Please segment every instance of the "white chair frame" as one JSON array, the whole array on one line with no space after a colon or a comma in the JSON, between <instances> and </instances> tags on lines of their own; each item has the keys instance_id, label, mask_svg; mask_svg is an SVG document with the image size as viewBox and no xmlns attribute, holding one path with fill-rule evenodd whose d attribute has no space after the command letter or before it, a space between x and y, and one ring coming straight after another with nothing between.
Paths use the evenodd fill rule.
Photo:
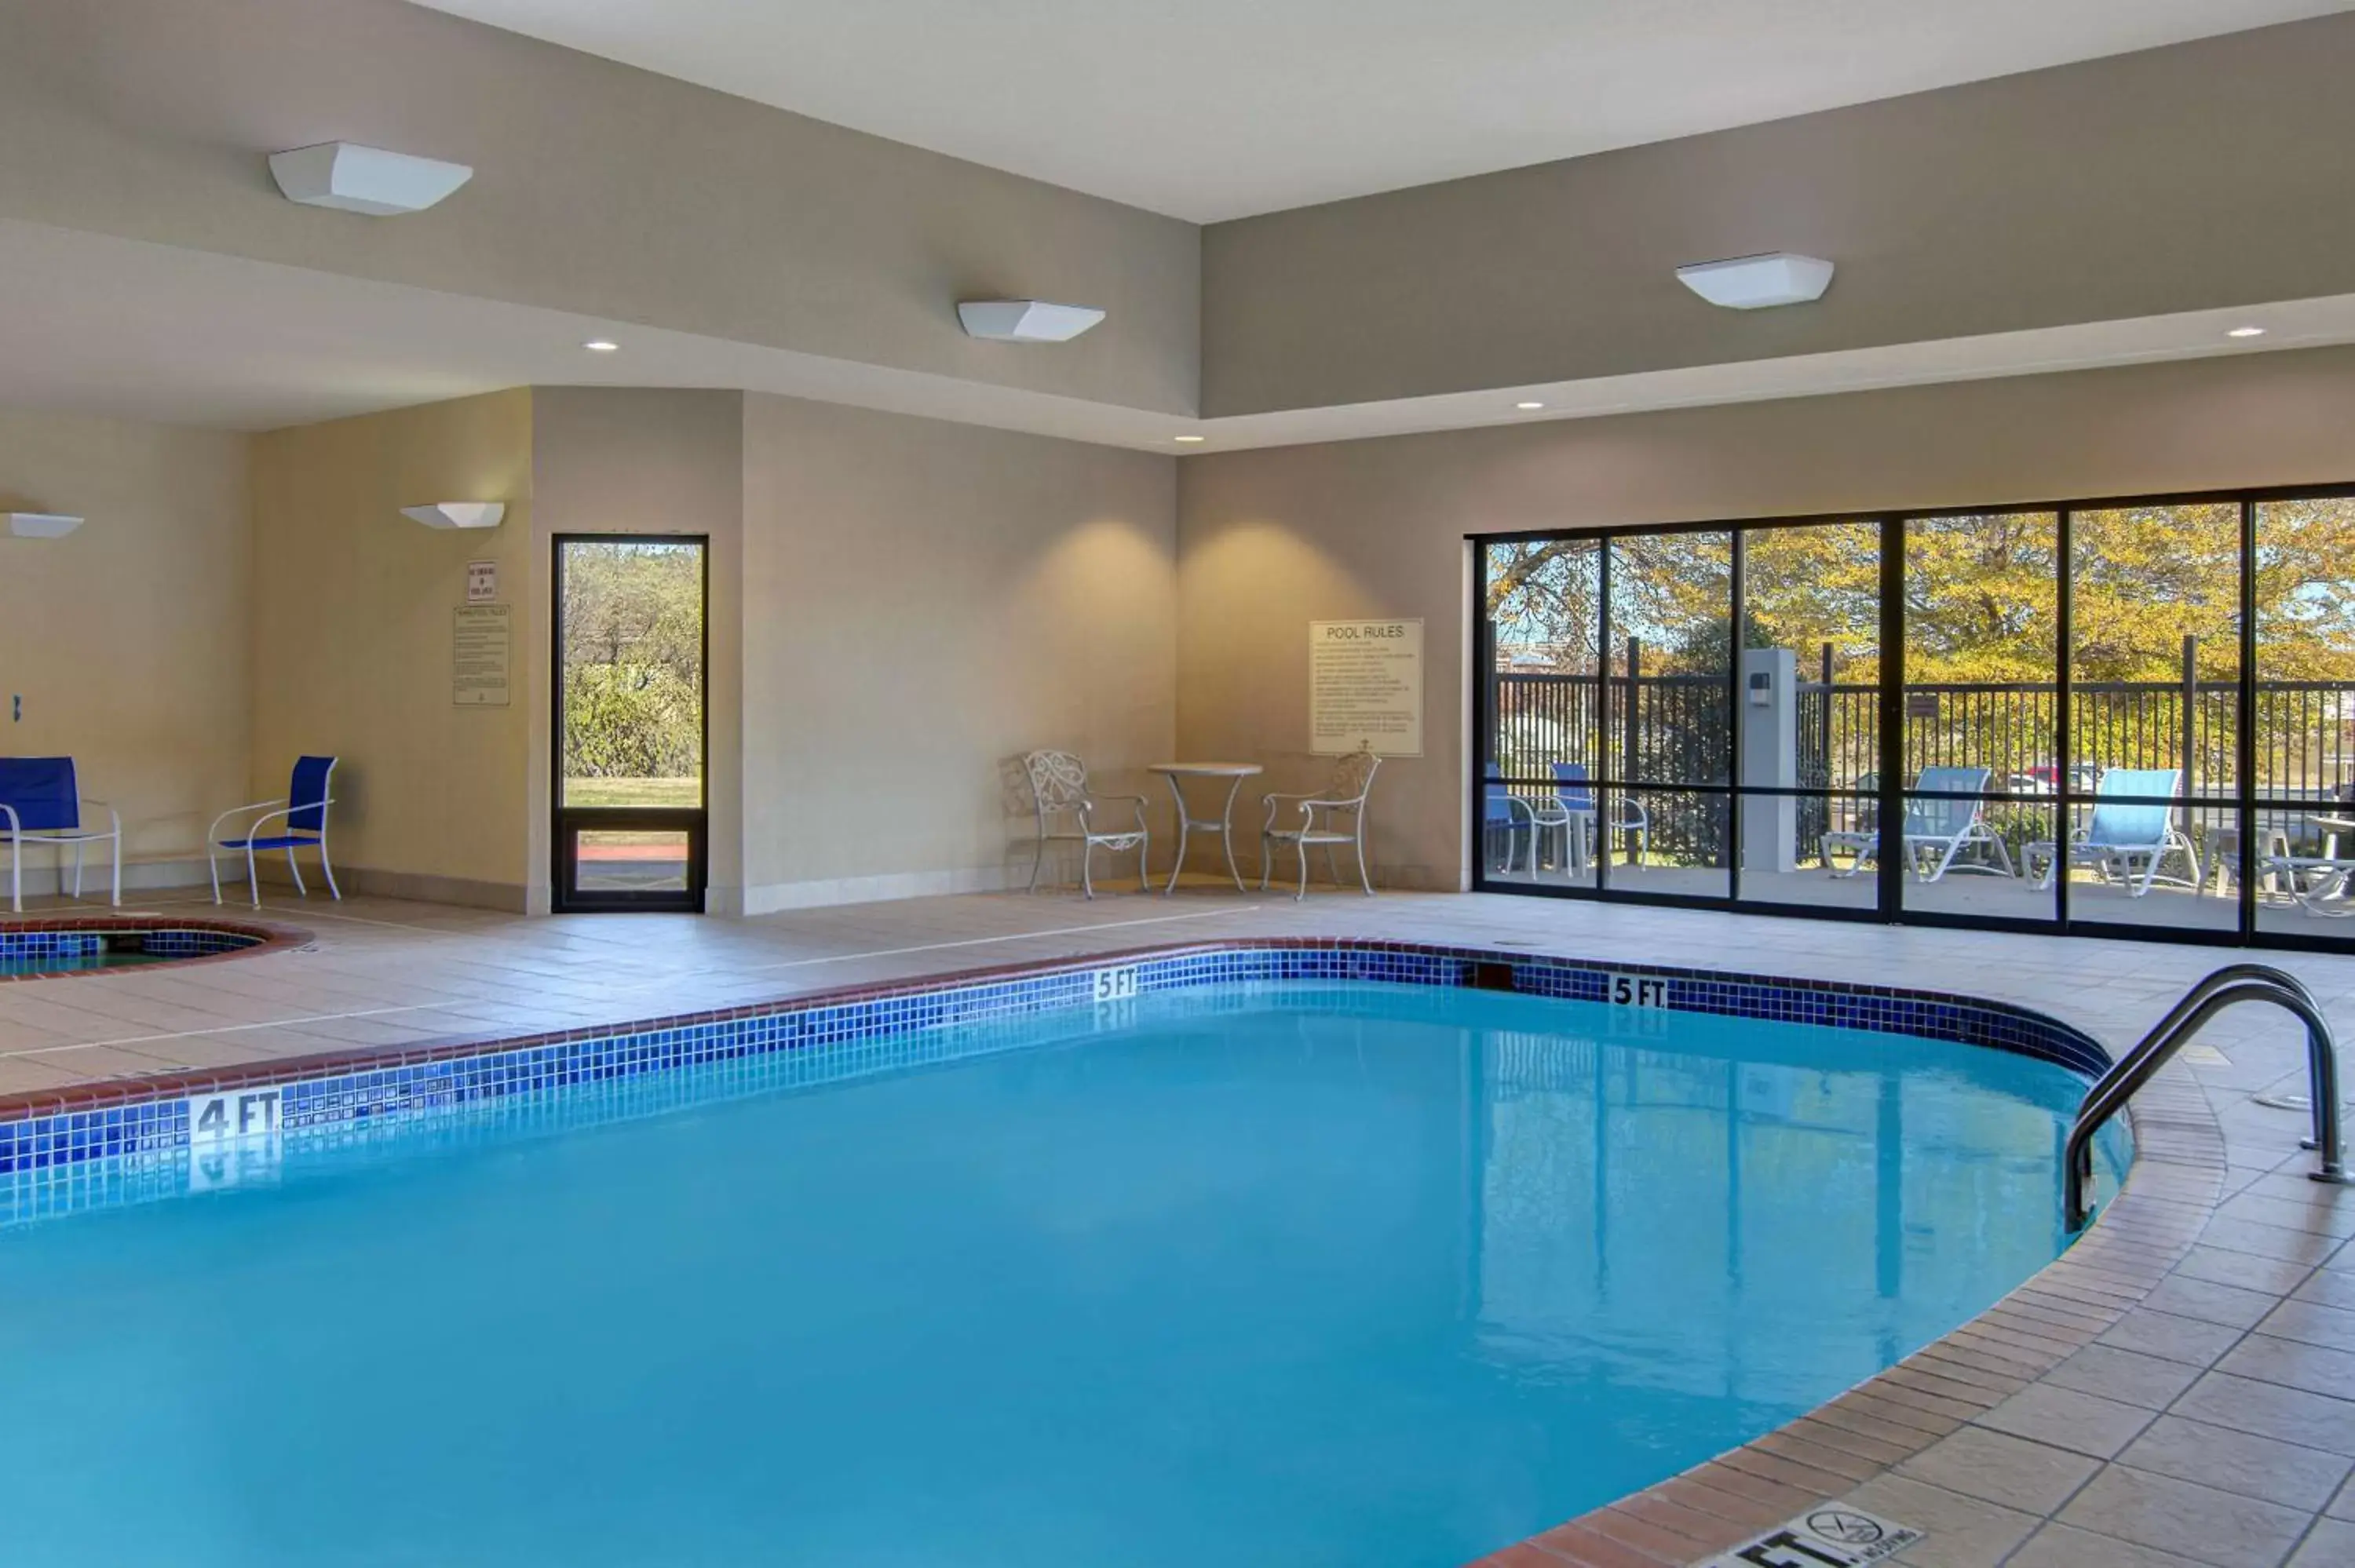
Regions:
<instances>
[{"instance_id":1,"label":"white chair frame","mask_svg":"<svg viewBox=\"0 0 2355 1568\"><path fill-rule=\"evenodd\" d=\"M213 902L218 905L224 903L217 858L223 849L231 847L220 838L222 825L248 813L261 812L246 825L243 851L248 871L251 907L261 908L255 841L262 836L261 826L273 820L291 818L295 810L319 810L321 815L315 842L322 873L333 897L340 902L340 890L333 874L327 849L327 809L334 804L332 795L296 809L282 798L233 808L217 816L207 834L208 867L211 877ZM301 875L295 852L299 846L288 845L283 850L299 896L307 897L307 886Z\"/></svg>"},{"instance_id":2,"label":"white chair frame","mask_svg":"<svg viewBox=\"0 0 2355 1568\"><path fill-rule=\"evenodd\" d=\"M1304 900L1308 879L1307 851L1312 843L1325 848L1329 875L1337 887L1343 885L1334 852L1342 844L1353 847L1360 886L1366 896L1374 895L1364 845L1370 786L1382 758L1361 750L1341 758L1325 791L1308 795L1270 793L1263 796L1265 816L1261 835L1262 892L1268 890L1275 852L1288 843L1297 854L1299 879L1295 901ZM1296 825L1279 828L1276 818L1287 804L1301 814ZM1349 819L1346 828L1337 822L1344 815Z\"/></svg>"},{"instance_id":3,"label":"white chair frame","mask_svg":"<svg viewBox=\"0 0 2355 1568\"><path fill-rule=\"evenodd\" d=\"M1051 842L1076 842L1082 845L1082 887L1086 897L1092 900L1092 855L1097 846L1117 853L1136 850L1140 891L1149 892L1149 831L1146 816L1146 800L1142 795L1094 794L1090 790L1084 764L1071 753L1041 749L1026 755L1024 766L1033 796L1037 830L1033 864L1027 892L1036 893L1047 845ZM1097 806L1111 802L1127 802L1134 808L1135 828L1099 829L1093 818ZM1074 831L1055 831L1055 818L1068 814L1076 823Z\"/></svg>"},{"instance_id":4,"label":"white chair frame","mask_svg":"<svg viewBox=\"0 0 2355 1568\"><path fill-rule=\"evenodd\" d=\"M64 881L65 848L69 845L73 851L72 898L80 899L85 846L102 842L111 844L111 906L121 906L121 857L122 826L118 813L104 801L80 797L78 806L103 810L109 820L109 829L102 832L87 830L24 830L16 809L0 801L0 836L5 836L10 849L10 901L12 912L22 913L21 874L22 846L27 843L47 843L58 846L58 869L61 886Z\"/></svg>"}]
</instances>

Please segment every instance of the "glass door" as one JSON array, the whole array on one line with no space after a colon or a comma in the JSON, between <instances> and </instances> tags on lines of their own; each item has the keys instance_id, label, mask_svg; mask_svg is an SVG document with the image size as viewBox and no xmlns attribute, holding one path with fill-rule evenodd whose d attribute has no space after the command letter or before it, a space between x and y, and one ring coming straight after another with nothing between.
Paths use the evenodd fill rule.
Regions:
<instances>
[{"instance_id":1,"label":"glass door","mask_svg":"<svg viewBox=\"0 0 2355 1568\"><path fill-rule=\"evenodd\" d=\"M2059 902L2051 868L2071 781L2062 777L2060 736L2061 519L2054 512L1977 513L1911 518L1903 524L1902 687L1898 694L1892 766L1882 777L1878 842L1886 899L1893 896L1906 914L1987 925L2053 922Z\"/></svg>"},{"instance_id":2,"label":"glass door","mask_svg":"<svg viewBox=\"0 0 2355 1568\"><path fill-rule=\"evenodd\" d=\"M555 905L559 910L645 909L703 910L706 857L706 540L653 535L559 536L554 572Z\"/></svg>"},{"instance_id":3,"label":"glass door","mask_svg":"<svg viewBox=\"0 0 2355 1568\"><path fill-rule=\"evenodd\" d=\"M1603 756L1610 763L1595 805L1603 885L1649 896L1722 900L1732 895L1732 764L1740 714L1732 699L1735 535L1728 530L1614 535L1607 560Z\"/></svg>"}]
</instances>

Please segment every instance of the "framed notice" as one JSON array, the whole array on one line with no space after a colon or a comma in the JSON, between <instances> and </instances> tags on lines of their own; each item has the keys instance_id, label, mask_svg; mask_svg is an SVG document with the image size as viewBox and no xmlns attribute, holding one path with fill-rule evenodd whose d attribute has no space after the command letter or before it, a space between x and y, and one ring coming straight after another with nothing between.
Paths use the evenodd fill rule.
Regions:
<instances>
[{"instance_id":1,"label":"framed notice","mask_svg":"<svg viewBox=\"0 0 2355 1568\"><path fill-rule=\"evenodd\" d=\"M1390 757L1418 757L1423 754L1423 620L1420 619L1315 621L1309 627L1311 663L1310 712L1311 752L1337 756L1363 748Z\"/></svg>"},{"instance_id":2,"label":"framed notice","mask_svg":"<svg viewBox=\"0 0 2355 1568\"><path fill-rule=\"evenodd\" d=\"M454 610L453 699L455 705L509 705L512 641L509 605L468 605Z\"/></svg>"}]
</instances>

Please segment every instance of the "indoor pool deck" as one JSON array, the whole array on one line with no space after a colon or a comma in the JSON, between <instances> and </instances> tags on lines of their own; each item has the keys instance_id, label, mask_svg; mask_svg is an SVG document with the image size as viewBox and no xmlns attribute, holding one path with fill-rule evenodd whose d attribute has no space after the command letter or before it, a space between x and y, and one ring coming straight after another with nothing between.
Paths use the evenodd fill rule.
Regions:
<instances>
[{"instance_id":1,"label":"indoor pool deck","mask_svg":"<svg viewBox=\"0 0 2355 1568\"><path fill-rule=\"evenodd\" d=\"M2089 1237L1987 1314L1810 1415L1705 1466L1487 1558L1490 1568L1656 1568L1699 1560L1835 1499L1928 1532L1892 1561L1946 1568L2345 1567L2355 1552L2355 1191L2307 1182L2299 1116L2253 1105L2254 1094L2304 1090L2301 1040L2286 1016L2237 1008L2144 1094L2135 1119L2141 1157L2130 1183ZM0 985L0 1095L36 1094L122 1077L621 1022L879 981L1208 938L1302 936L1412 940L1966 992L2043 1010L2122 1049L2200 973L2242 955L2171 946L1830 923L1511 897L1314 895L1306 904L1189 887L1175 897L981 895L815 911L742 921L655 916L588 916L540 920L378 899L272 901L263 916L314 933L305 947L181 969L122 971ZM2355 1033L2355 959L2283 953L2343 1029ZM125 908L180 916L213 912L208 901L146 896Z\"/></svg>"}]
</instances>

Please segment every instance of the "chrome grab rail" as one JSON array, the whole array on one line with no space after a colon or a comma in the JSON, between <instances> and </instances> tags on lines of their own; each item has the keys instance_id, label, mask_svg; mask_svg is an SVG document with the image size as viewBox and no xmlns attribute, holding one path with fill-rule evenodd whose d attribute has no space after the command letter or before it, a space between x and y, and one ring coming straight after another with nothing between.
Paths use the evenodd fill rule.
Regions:
<instances>
[{"instance_id":1,"label":"chrome grab rail","mask_svg":"<svg viewBox=\"0 0 2355 1568\"><path fill-rule=\"evenodd\" d=\"M2303 1145L2320 1151L2319 1169L2309 1175L2319 1182L2348 1183L2342 1159L2336 1049L2331 1031L2311 992L2296 977L2271 966L2243 962L2220 968L2199 981L2086 1094L2069 1134L2064 1151L2064 1215L2069 1232L2082 1230L2090 1218L2085 1196L2093 1176L2092 1144L2094 1136L2158 1070L2219 1012L2243 1001L2268 1001L2295 1014L2306 1026L2314 1121L2314 1137Z\"/></svg>"}]
</instances>

